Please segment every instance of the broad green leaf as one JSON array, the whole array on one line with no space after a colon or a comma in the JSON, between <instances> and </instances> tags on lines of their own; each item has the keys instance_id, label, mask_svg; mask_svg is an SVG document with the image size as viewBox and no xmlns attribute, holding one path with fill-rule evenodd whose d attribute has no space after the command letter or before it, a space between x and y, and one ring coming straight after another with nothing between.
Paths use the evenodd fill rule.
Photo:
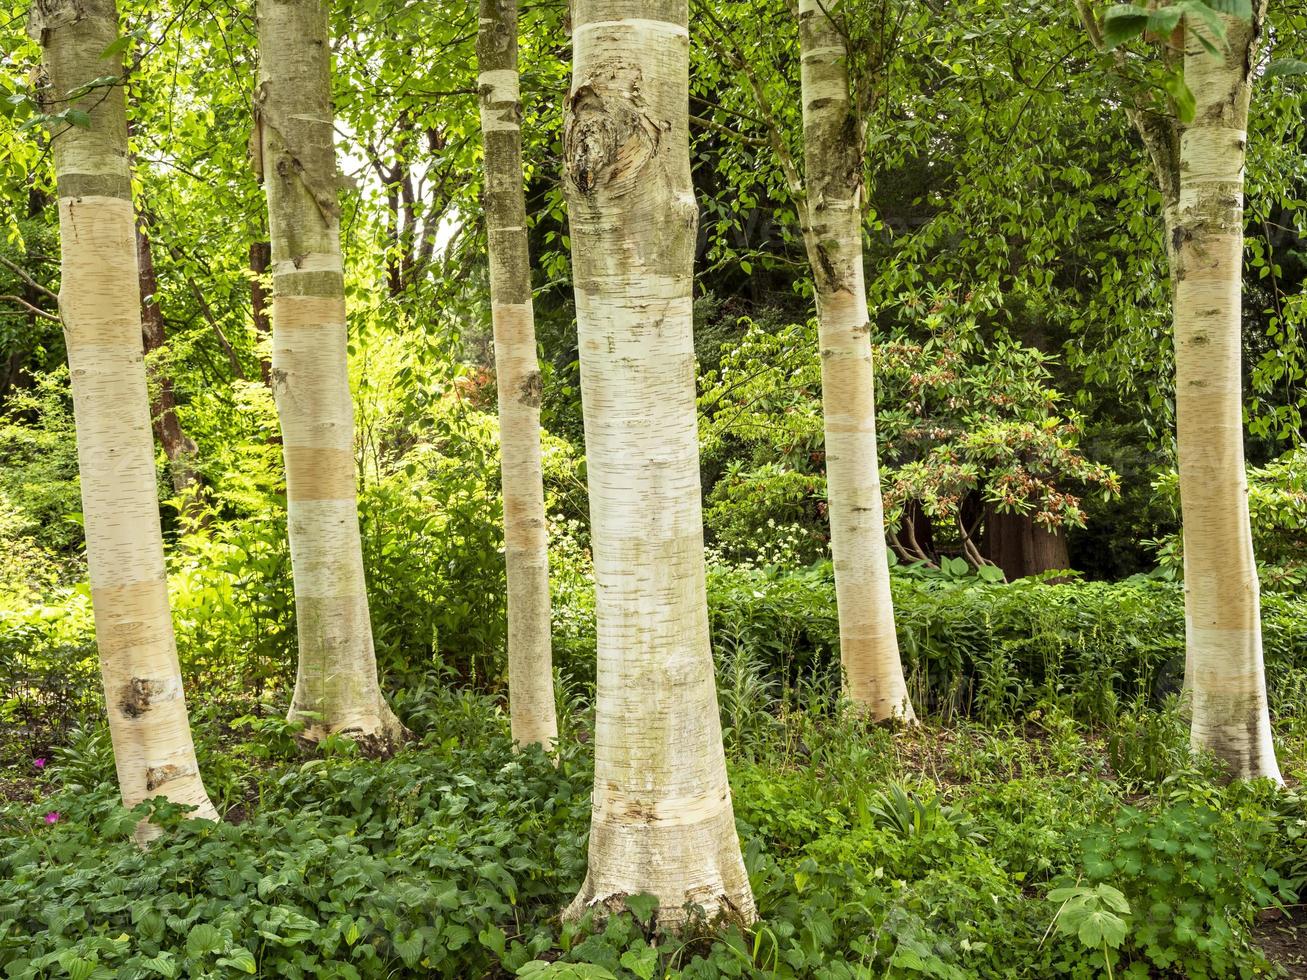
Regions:
<instances>
[{"instance_id":1,"label":"broad green leaf","mask_svg":"<svg viewBox=\"0 0 1307 980\"><path fill-rule=\"evenodd\" d=\"M120 55L127 50L133 38L129 33L121 36L109 44L99 56L103 59L108 59Z\"/></svg>"},{"instance_id":2,"label":"broad green leaf","mask_svg":"<svg viewBox=\"0 0 1307 980\"><path fill-rule=\"evenodd\" d=\"M517 970L517 976L537 978L541 980L617 980L614 974L602 967L591 964L555 963L533 959Z\"/></svg>"},{"instance_id":3,"label":"broad green leaf","mask_svg":"<svg viewBox=\"0 0 1307 980\"><path fill-rule=\"evenodd\" d=\"M1178 25L1185 11L1183 7L1177 5L1157 9L1149 15L1147 23L1147 30L1151 33L1159 35L1170 35Z\"/></svg>"},{"instance_id":4,"label":"broad green leaf","mask_svg":"<svg viewBox=\"0 0 1307 980\"><path fill-rule=\"evenodd\" d=\"M1104 883L1100 883L1095 890L1097 894L1108 907L1121 914L1129 914L1131 910L1129 903L1124 894L1114 886Z\"/></svg>"},{"instance_id":5,"label":"broad green leaf","mask_svg":"<svg viewBox=\"0 0 1307 980\"><path fill-rule=\"evenodd\" d=\"M247 949L243 947L234 947L227 956L221 957L217 960L218 965L231 967L251 975L257 973L257 963L253 954Z\"/></svg>"},{"instance_id":6,"label":"broad green leaf","mask_svg":"<svg viewBox=\"0 0 1307 980\"><path fill-rule=\"evenodd\" d=\"M58 962L72 980L88 980L95 973L97 962L77 955L70 950L59 955Z\"/></svg>"},{"instance_id":7,"label":"broad green leaf","mask_svg":"<svg viewBox=\"0 0 1307 980\"><path fill-rule=\"evenodd\" d=\"M224 938L218 929L208 923L201 923L191 927L186 940L186 949L189 956L197 959L222 947Z\"/></svg>"},{"instance_id":8,"label":"broad green leaf","mask_svg":"<svg viewBox=\"0 0 1307 980\"><path fill-rule=\"evenodd\" d=\"M1281 58L1272 61L1265 72L1265 78L1283 77L1307 74L1307 61L1290 58Z\"/></svg>"},{"instance_id":9,"label":"broad green leaf","mask_svg":"<svg viewBox=\"0 0 1307 980\"><path fill-rule=\"evenodd\" d=\"M1103 26L1103 37L1107 47L1114 48L1137 36L1144 31L1148 24L1151 12L1146 8L1132 4L1114 4L1105 12Z\"/></svg>"},{"instance_id":10,"label":"broad green leaf","mask_svg":"<svg viewBox=\"0 0 1307 980\"><path fill-rule=\"evenodd\" d=\"M656 947L646 945L640 948L626 951L621 957L620 961L622 966L634 973L642 980L651 980L657 968L658 956Z\"/></svg>"},{"instance_id":11,"label":"broad green leaf","mask_svg":"<svg viewBox=\"0 0 1307 980\"><path fill-rule=\"evenodd\" d=\"M644 894L628 896L625 900L625 905L642 924L648 924L652 915L659 905L658 900L655 896Z\"/></svg>"},{"instance_id":12,"label":"broad green leaf","mask_svg":"<svg viewBox=\"0 0 1307 980\"><path fill-rule=\"evenodd\" d=\"M143 965L165 977L172 978L177 976L179 967L172 953L167 951L161 951L157 956L144 960Z\"/></svg>"}]
</instances>

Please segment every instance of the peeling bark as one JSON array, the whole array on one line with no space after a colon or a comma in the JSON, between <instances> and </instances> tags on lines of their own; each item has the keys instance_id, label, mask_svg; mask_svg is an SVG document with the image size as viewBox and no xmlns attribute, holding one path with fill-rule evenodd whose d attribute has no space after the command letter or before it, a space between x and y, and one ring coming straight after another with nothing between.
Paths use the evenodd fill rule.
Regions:
<instances>
[{"instance_id":1,"label":"peeling bark","mask_svg":"<svg viewBox=\"0 0 1307 980\"><path fill-rule=\"evenodd\" d=\"M804 237L814 277L818 309L831 544L836 587L841 659L848 698L873 720L915 720L902 669L892 603L876 439L874 378L863 268L861 214L862 180L861 129L851 110L845 39L834 20L843 6L840 1L799 0L799 12L806 193L799 205L805 216Z\"/></svg>"},{"instance_id":2,"label":"peeling bark","mask_svg":"<svg viewBox=\"0 0 1307 980\"><path fill-rule=\"evenodd\" d=\"M709 915L751 921L756 913L737 838L726 772L707 621L692 328L692 265L698 214L690 177L688 141L688 36L686 0L578 0L573 6L574 75L564 123L564 182L571 232L597 597L596 764L587 878L564 916L611 911L632 894L647 893L659 898L659 922L673 928L684 922L688 903Z\"/></svg>"},{"instance_id":3,"label":"peeling bark","mask_svg":"<svg viewBox=\"0 0 1307 980\"><path fill-rule=\"evenodd\" d=\"M346 314L339 223L338 179L334 151L327 4L321 0L260 0L257 6L260 64L256 101L261 163L268 206L274 293L272 386L282 432L299 649L296 684L288 717L306 722L303 738L313 743L332 733L348 732L370 750L386 754L407 735L382 696L377 673L358 524L352 402L348 383Z\"/></svg>"},{"instance_id":4,"label":"peeling bark","mask_svg":"<svg viewBox=\"0 0 1307 980\"><path fill-rule=\"evenodd\" d=\"M60 308L65 330L74 407L91 594L111 738L123 803L129 807L157 795L197 808L195 817L218 818L202 784L194 751L171 620L158 503L154 451L143 354L141 308L125 107L122 86L94 90L75 104L90 116L89 127L63 126L52 133L60 216L61 264ZM119 35L115 0L34 0L29 28L42 45L51 101L104 74L122 75L121 58L101 55ZM158 835L158 828L142 821L136 838L143 843Z\"/></svg>"},{"instance_id":5,"label":"peeling bark","mask_svg":"<svg viewBox=\"0 0 1307 980\"><path fill-rule=\"evenodd\" d=\"M508 603L508 658L510 714L513 739L519 745L538 743L551 748L557 738L552 669L549 575L539 416L541 381L536 351L521 150L521 109L517 63L518 0L481 0L478 42L478 86L485 161L485 204L498 401Z\"/></svg>"}]
</instances>

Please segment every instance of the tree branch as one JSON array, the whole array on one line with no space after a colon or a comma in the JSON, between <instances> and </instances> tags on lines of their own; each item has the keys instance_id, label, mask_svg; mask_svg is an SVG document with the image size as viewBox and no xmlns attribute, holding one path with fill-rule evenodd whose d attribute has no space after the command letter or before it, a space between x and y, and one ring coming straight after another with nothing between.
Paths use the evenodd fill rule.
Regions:
<instances>
[{"instance_id":1,"label":"tree branch","mask_svg":"<svg viewBox=\"0 0 1307 980\"><path fill-rule=\"evenodd\" d=\"M0 300L6 300L11 301L23 307L33 314L40 317L57 322L62 322L58 315L50 313L35 306L26 300L18 296L6 294L7 295L0 295Z\"/></svg>"}]
</instances>

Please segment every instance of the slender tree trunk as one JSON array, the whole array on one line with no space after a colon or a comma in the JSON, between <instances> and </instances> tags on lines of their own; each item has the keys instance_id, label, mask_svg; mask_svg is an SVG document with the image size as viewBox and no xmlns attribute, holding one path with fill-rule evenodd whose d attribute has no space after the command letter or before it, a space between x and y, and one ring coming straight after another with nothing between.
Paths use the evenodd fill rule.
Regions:
<instances>
[{"instance_id":1,"label":"slender tree trunk","mask_svg":"<svg viewBox=\"0 0 1307 980\"><path fill-rule=\"evenodd\" d=\"M816 287L821 355L829 514L839 622L841 659L850 700L873 719L914 720L899 653L891 596L876 439L873 368L862 256L861 205L862 182L861 129L851 111L845 40L835 21L842 7L841 0L799 0L799 14L804 135L807 227L805 233Z\"/></svg>"},{"instance_id":2,"label":"slender tree trunk","mask_svg":"<svg viewBox=\"0 0 1307 980\"><path fill-rule=\"evenodd\" d=\"M253 323L256 335L261 342L272 333L272 326L269 310L269 296L262 279L271 266L271 247L269 242L263 241L251 242L249 250L249 268L251 273L250 290ZM259 353L259 360L261 377L268 388L272 388L271 361L265 354Z\"/></svg>"},{"instance_id":3,"label":"slender tree trunk","mask_svg":"<svg viewBox=\"0 0 1307 980\"><path fill-rule=\"evenodd\" d=\"M349 733L372 752L390 752L403 737L403 729L383 699L378 680L362 556L356 500L352 402L348 383L346 314L339 230L338 179L334 154L327 5L323 0L259 0L257 11L260 58L259 84L256 94L264 185L268 198L274 293L273 389L282 431L299 646L297 677L289 717L307 722L304 737L314 742L331 733Z\"/></svg>"},{"instance_id":4,"label":"slender tree trunk","mask_svg":"<svg viewBox=\"0 0 1307 980\"><path fill-rule=\"evenodd\" d=\"M142 326L123 89L120 84L94 90L75 104L90 117L88 127L62 126L53 137L58 188L62 258L60 304L67 340L92 601L115 762L123 800L128 807L156 795L197 807L196 816L217 818L201 781L191 736L171 618L159 515L154 454L142 346ZM115 0L34 0L29 27L43 47L51 101L64 109L67 92L104 75L122 76L121 58L101 56L119 35ZM140 841L157 835L158 829L143 823L136 832Z\"/></svg>"},{"instance_id":5,"label":"slender tree trunk","mask_svg":"<svg viewBox=\"0 0 1307 980\"><path fill-rule=\"evenodd\" d=\"M499 413L508 603L508 656L510 711L513 739L519 744L539 743L550 748L557 737L552 674L549 576L539 420L541 385L535 340L521 152L519 80L517 66L517 0L480 0L480 26L477 49L485 167L485 211L489 249L490 283Z\"/></svg>"},{"instance_id":6,"label":"slender tree trunk","mask_svg":"<svg viewBox=\"0 0 1307 980\"><path fill-rule=\"evenodd\" d=\"M686 0L577 0L573 5L574 75L565 115L564 186L569 206L597 596L596 764L587 878L565 916L620 907L626 896L645 892L659 898L661 922L673 927L684 919L684 904L747 921L756 914L738 843L726 773L707 622L692 329L692 262L698 214L690 177L688 142L688 41Z\"/></svg>"},{"instance_id":7,"label":"slender tree trunk","mask_svg":"<svg viewBox=\"0 0 1307 980\"><path fill-rule=\"evenodd\" d=\"M1174 253L1176 393L1177 431L1186 579L1187 686L1192 700L1191 741L1222 759L1236 778L1280 777L1269 724L1261 634L1258 578L1251 536L1243 446L1241 372L1241 300L1243 240L1243 174L1253 58L1264 11L1251 24L1226 16L1226 55L1213 57L1191 36L1186 43L1185 79L1196 100L1196 116L1180 138L1180 193L1171 247Z\"/></svg>"},{"instance_id":8,"label":"slender tree trunk","mask_svg":"<svg viewBox=\"0 0 1307 980\"><path fill-rule=\"evenodd\" d=\"M154 432L168 459L170 476L174 491L181 496L191 490L193 503L198 504L193 495L201 483L193 462L198 448L182 427L176 413L176 400L172 376L166 371L147 364L147 377L156 385L157 393L151 400L150 408ZM138 263L143 346L146 357L163 348L166 342L166 330L162 311L158 304L158 286L151 243L143 223L138 220L134 231ZM194 507L188 507L188 516L195 519L198 515Z\"/></svg>"}]
</instances>

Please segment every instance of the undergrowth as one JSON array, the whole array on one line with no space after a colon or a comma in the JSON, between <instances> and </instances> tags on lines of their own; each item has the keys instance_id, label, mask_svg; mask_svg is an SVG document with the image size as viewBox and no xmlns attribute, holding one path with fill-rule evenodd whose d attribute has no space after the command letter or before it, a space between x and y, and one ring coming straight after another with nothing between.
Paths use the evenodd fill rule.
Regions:
<instances>
[{"instance_id":1,"label":"undergrowth","mask_svg":"<svg viewBox=\"0 0 1307 980\"><path fill-rule=\"evenodd\" d=\"M10 977L369 977L374 976L664 978L1078 977L1115 976L1253 977L1271 970L1254 943L1251 928L1263 910L1294 904L1307 881L1307 807L1299 795L1258 785L1221 786L1205 762L1189 758L1175 709L1130 708L1111 730L1088 728L1052 705L1033 711L1020 729L969 722L898 732L868 727L832 705L766 687L747 662L726 656L722 678L736 816L761 920L752 928L668 936L652 931L652 900L633 899L634 912L603 923L561 927L557 916L584 876L591 776L585 704L573 704L558 764L537 750L513 752L500 702L429 683L405 690L396 705L423 742L384 762L362 759L343 741L308 762L297 754L291 729L275 714L255 710L199 744L207 780L228 819L218 824L195 822L162 800L127 814L117 803L103 730L87 729L23 780L26 800L8 805L0 821L0 970ZM169 829L166 843L142 853L131 840L132 826L145 811ZM1152 765L1160 745L1178 765Z\"/></svg>"}]
</instances>

